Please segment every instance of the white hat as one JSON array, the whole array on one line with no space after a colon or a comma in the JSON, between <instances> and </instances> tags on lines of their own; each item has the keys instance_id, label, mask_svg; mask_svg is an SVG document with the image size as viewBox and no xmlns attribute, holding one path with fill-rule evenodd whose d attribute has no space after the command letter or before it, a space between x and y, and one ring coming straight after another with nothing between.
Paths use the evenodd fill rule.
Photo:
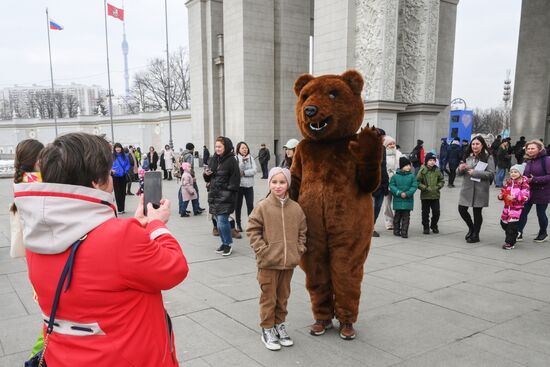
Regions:
<instances>
[{"instance_id":1,"label":"white hat","mask_svg":"<svg viewBox=\"0 0 550 367\"><path fill-rule=\"evenodd\" d=\"M295 149L299 142L297 139L292 138L287 141L287 142L283 147L283 148L288 149Z\"/></svg>"},{"instance_id":2,"label":"white hat","mask_svg":"<svg viewBox=\"0 0 550 367\"><path fill-rule=\"evenodd\" d=\"M510 169L510 171L514 170L518 171L522 177L525 169L525 166L522 164L515 164L517 165L513 165Z\"/></svg>"}]
</instances>

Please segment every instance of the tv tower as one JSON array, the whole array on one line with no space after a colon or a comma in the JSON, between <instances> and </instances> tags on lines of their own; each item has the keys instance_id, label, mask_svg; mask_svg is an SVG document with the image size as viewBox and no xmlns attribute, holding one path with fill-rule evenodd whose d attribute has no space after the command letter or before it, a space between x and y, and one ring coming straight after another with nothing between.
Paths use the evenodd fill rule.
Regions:
<instances>
[{"instance_id":1,"label":"tv tower","mask_svg":"<svg viewBox=\"0 0 550 367\"><path fill-rule=\"evenodd\" d=\"M504 81L503 94L504 108L509 111L511 102L510 103L511 95L511 83L510 74L511 70L507 68L506 73L506 77Z\"/></svg>"},{"instance_id":2,"label":"tv tower","mask_svg":"<svg viewBox=\"0 0 550 367\"><path fill-rule=\"evenodd\" d=\"M125 24L125 20L123 20L123 33L122 50L124 57L124 68L125 90L125 96L129 98L130 92L129 83L128 62L128 48L129 50L127 39L126 41ZM124 10L124 3L122 3L122 7Z\"/></svg>"}]
</instances>

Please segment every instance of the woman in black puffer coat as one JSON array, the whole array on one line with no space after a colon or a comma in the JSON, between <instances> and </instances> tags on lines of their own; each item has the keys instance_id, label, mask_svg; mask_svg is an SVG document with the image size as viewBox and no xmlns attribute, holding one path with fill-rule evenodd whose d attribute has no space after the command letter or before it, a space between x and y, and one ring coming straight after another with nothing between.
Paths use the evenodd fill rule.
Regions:
<instances>
[{"instance_id":1,"label":"woman in black puffer coat","mask_svg":"<svg viewBox=\"0 0 550 367\"><path fill-rule=\"evenodd\" d=\"M230 139L225 137L217 137L215 144L215 154L210 158L208 167L205 171L203 176L208 186L208 196L209 210L216 222L222 243L216 252L226 256L230 255L232 251L232 244L231 227L229 223L229 216L235 209L236 199L240 184L240 171L238 163L233 152L233 145Z\"/></svg>"}]
</instances>

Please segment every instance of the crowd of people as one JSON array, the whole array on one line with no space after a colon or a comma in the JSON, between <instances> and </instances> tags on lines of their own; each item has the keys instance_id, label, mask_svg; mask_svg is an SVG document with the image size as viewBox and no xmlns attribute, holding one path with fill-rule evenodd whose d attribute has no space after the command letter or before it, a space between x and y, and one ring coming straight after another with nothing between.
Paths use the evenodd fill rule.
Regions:
<instances>
[{"instance_id":1,"label":"crowd of people","mask_svg":"<svg viewBox=\"0 0 550 367\"><path fill-rule=\"evenodd\" d=\"M50 365L88 364L100 360L112 366L124 358L131 365L177 366L170 316L164 310L162 292L184 281L189 269L180 245L165 225L170 217L170 200L162 199L158 209L149 204L145 216L143 205L143 179L145 172L161 169L165 180L178 179L178 212L181 217L189 217L188 205L191 200L193 215L199 215L205 210L200 206L194 159L199 158L192 143L176 154L168 144L159 154L153 146L143 155L140 147L111 145L102 137L81 133L69 133L45 146L33 139L20 142L16 150L14 200L9 212L12 235L11 256L26 256L32 285L44 317L44 329L33 351L33 359L45 358ZM510 250L521 240L531 207L536 206L539 229L535 242L546 242L548 222L546 211L550 198L550 163L542 141L521 139L513 148L509 140L498 138L489 146L479 134L468 141L442 139L439 156L433 151L425 153L421 139L409 155L401 153L395 140L380 129L384 147L381 184L373 194L375 220L383 212L385 228L402 238L408 238L415 193L420 190L423 234L439 233L440 201L447 174L449 188L454 188L455 175L462 177L457 211L467 226L466 243L479 243L483 219L482 210L489 205L492 181L500 189L496 196L504 203L500 221L505 235L503 249ZM215 231L221 242L215 251L223 256L231 256L234 237L245 230L256 257L260 295L261 338L266 348L274 351L294 344L284 326L293 270L306 250L306 218L299 204L289 197L292 161L299 140L291 139L284 145L285 153L280 167L268 169L271 154L263 143L255 158L247 143L242 141L235 146L229 137L217 137L213 155L203 146L203 176L208 194L208 209ZM133 218L119 218L125 211L125 196L133 194L131 185L138 180L139 203ZM258 169L255 159L259 161L263 179L267 180L268 196L254 205L254 181ZM241 220L243 201L246 205L248 220L246 227ZM150 341L146 349L141 342L146 339ZM96 335L106 337L89 339L82 338Z\"/></svg>"},{"instance_id":2,"label":"crowd of people","mask_svg":"<svg viewBox=\"0 0 550 367\"><path fill-rule=\"evenodd\" d=\"M383 175L380 187L373 195L376 222L383 204L384 223L387 230L393 230L394 235L407 238L411 212L414 207L414 193L420 189L423 234L439 233L440 203L441 191L445 184L444 176L448 175L448 188L454 188L456 175L463 177L458 202L458 212L468 228L465 239L469 243L479 243L483 218L482 209L489 206L490 189L493 182L500 191L496 196L503 201L503 209L500 222L505 234L503 249L508 250L515 248L516 243L523 240L523 233L531 207L536 206L539 229L534 241L539 243L547 240L548 219L546 211L550 198L550 168L545 147L541 140L526 141L523 136L512 146L510 138L497 137L489 147L481 135L474 136L471 140L453 138L450 143L443 137L438 157L435 151L424 154L423 140L418 140L416 145L408 156L401 153L397 147L395 140L380 129L381 133L384 137L385 157L382 163L388 176ZM512 156L514 156L516 164L512 165ZM378 237L379 233L375 231L373 236ZM505 179L508 171L509 178Z\"/></svg>"}]
</instances>

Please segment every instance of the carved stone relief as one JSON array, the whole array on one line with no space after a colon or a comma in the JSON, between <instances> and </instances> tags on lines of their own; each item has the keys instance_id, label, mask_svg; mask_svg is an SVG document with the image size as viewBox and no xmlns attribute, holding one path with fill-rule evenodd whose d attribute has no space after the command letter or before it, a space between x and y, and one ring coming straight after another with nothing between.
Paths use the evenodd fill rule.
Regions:
<instances>
[{"instance_id":1,"label":"carved stone relief","mask_svg":"<svg viewBox=\"0 0 550 367\"><path fill-rule=\"evenodd\" d=\"M356 0L355 57L356 67L365 77L365 96L367 100L377 100L381 99L394 100L396 47L397 29L397 7L399 0Z\"/></svg>"},{"instance_id":2,"label":"carved stone relief","mask_svg":"<svg viewBox=\"0 0 550 367\"><path fill-rule=\"evenodd\" d=\"M396 90L396 100L409 103L433 103L434 99L438 33L439 15L439 0L400 0L397 47Z\"/></svg>"}]
</instances>

